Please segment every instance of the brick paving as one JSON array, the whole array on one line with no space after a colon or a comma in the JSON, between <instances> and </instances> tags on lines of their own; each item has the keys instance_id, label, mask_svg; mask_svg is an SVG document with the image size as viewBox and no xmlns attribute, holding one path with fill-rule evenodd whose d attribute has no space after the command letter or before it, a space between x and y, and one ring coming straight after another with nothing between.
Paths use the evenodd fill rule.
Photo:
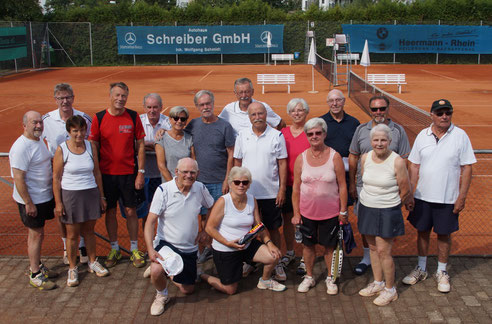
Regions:
<instances>
[{"instance_id":1,"label":"brick paving","mask_svg":"<svg viewBox=\"0 0 492 324\"><path fill-rule=\"evenodd\" d=\"M287 291L279 293L259 290L255 286L260 275L259 271L242 280L237 295L227 296L212 289L205 283L198 283L195 293L185 297L171 284L169 290L172 300L166 307L166 311L159 317L150 316L149 311L155 292L148 279L142 277L145 268L135 269L126 258L113 269L109 277L99 278L88 272L86 266L80 266L79 278L81 282L80 287L66 287L67 266L63 265L61 258L45 258L45 264L61 274L56 280L58 287L51 291L40 291L31 287L27 280L28 262L27 257L0 257L0 323L186 323L366 323L492 323L492 281L491 276L492 258L472 257L451 257L449 269L452 286L451 293L443 294L438 292L433 277L410 287L401 284L402 277L413 268L416 262L416 257L396 257L396 265L399 299L385 307L377 307L372 303L373 297L362 298L358 294L358 290L364 287L371 279L370 272L360 277L352 274L351 270L359 258L346 258L338 296L327 296L324 281L326 274L324 263L318 260L315 267L316 287L304 294L295 291L302 278L294 273L297 264L288 267ZM436 268L436 258L430 258L428 268L433 273ZM206 272L214 271L211 259L205 265Z\"/></svg>"}]
</instances>

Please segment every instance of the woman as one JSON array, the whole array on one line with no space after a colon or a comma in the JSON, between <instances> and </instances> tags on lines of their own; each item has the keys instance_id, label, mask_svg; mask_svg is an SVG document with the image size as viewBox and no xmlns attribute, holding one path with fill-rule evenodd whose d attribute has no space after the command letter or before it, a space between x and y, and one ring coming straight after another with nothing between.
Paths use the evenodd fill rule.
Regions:
<instances>
[{"instance_id":1,"label":"woman","mask_svg":"<svg viewBox=\"0 0 492 324\"><path fill-rule=\"evenodd\" d=\"M66 120L66 129L70 137L68 141L60 144L55 153L53 160L53 187L55 202L55 214L67 227L67 254L69 262L67 285L73 287L79 284L76 259L77 251L77 244L80 235L84 237L89 260L89 271L101 277L109 275L109 271L96 260L96 245L94 229L97 220L106 209L106 203L103 191L101 174L99 168L98 156L95 145L86 140L87 125L85 119L80 116L72 116Z\"/></svg>"},{"instance_id":2,"label":"woman","mask_svg":"<svg viewBox=\"0 0 492 324\"><path fill-rule=\"evenodd\" d=\"M238 244L239 239L247 233L254 226L260 222L260 217L256 201L253 196L247 193L252 179L250 171L243 167L232 167L228 179L230 192L218 199L213 208L205 229L213 239L212 245L214 262L218 273L219 278L206 274L199 276L216 289L230 295L235 293L242 275L242 264L247 261L259 262L264 264L263 275L256 286L260 289L269 289L275 291L284 291L286 287L271 278L271 274L281 255L280 251L272 242L266 229L258 234L260 240L254 239L250 242L245 244Z\"/></svg>"},{"instance_id":3,"label":"woman","mask_svg":"<svg viewBox=\"0 0 492 324\"><path fill-rule=\"evenodd\" d=\"M379 306L384 306L397 299L398 295L394 285L395 267L391 253L394 237L404 235L404 226L401 208L401 204L406 202L410 195L410 186L405 161L397 154L389 149L391 141L391 130L386 124L379 124L370 130L371 143L373 150L361 156L361 170L363 187L359 198L360 202L358 220L358 228L360 233L365 235L370 249L370 256L374 281L358 292L362 296L369 296L380 295L372 302Z\"/></svg>"},{"instance_id":4,"label":"woman","mask_svg":"<svg viewBox=\"0 0 492 324\"><path fill-rule=\"evenodd\" d=\"M181 158L188 157L195 159L195 153L191 135L184 132L189 116L188 110L184 107L180 106L175 106L170 111L169 117L172 128L164 133L160 139L156 142L155 149L158 167L160 171L163 183L173 179L177 163Z\"/></svg>"},{"instance_id":5,"label":"woman","mask_svg":"<svg viewBox=\"0 0 492 324\"><path fill-rule=\"evenodd\" d=\"M325 121L320 118L314 118L305 123L304 130L309 141L310 147L297 157L294 168L293 203L294 215L292 219L293 225L302 224L302 231L303 255L307 273L298 288L298 292L307 292L310 288L315 286L315 281L313 277L313 270L316 254L314 245L319 244L324 247L324 258L328 273L325 281L328 295L334 295L338 294L338 288L331 276L332 253L337 243L337 236L339 225L339 214L341 217L340 222L347 223L347 190L345 178L345 170L341 156L333 149L323 144L328 129Z\"/></svg>"}]
</instances>

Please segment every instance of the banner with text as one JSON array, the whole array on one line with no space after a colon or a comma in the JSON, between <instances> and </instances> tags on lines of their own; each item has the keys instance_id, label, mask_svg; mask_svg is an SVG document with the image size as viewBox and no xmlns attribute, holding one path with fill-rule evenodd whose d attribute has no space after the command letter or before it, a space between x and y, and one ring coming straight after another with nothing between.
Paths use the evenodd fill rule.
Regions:
<instances>
[{"instance_id":1,"label":"banner with text","mask_svg":"<svg viewBox=\"0 0 492 324\"><path fill-rule=\"evenodd\" d=\"M240 54L263 53L283 53L283 25L239 25L237 26L117 26L118 54Z\"/></svg>"},{"instance_id":2,"label":"banner with text","mask_svg":"<svg viewBox=\"0 0 492 324\"><path fill-rule=\"evenodd\" d=\"M461 26L439 25L356 25L342 24L343 33L350 35L350 46L352 52L362 52L365 40L367 38L369 45L369 52L382 53L438 53L461 54L488 54L492 53L492 26Z\"/></svg>"},{"instance_id":3,"label":"banner with text","mask_svg":"<svg viewBox=\"0 0 492 324\"><path fill-rule=\"evenodd\" d=\"M25 57L27 56L26 31L26 27L10 27L6 28L0 28L0 61L10 60Z\"/></svg>"}]
</instances>

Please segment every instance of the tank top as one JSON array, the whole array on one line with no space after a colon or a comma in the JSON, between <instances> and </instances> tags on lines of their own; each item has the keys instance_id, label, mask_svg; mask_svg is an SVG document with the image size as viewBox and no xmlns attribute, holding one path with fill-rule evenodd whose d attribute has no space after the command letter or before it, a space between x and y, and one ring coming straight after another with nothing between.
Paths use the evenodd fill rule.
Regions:
<instances>
[{"instance_id":1,"label":"tank top","mask_svg":"<svg viewBox=\"0 0 492 324\"><path fill-rule=\"evenodd\" d=\"M175 171L178 161L183 158L191 156L191 148L193 145L192 137L189 133L184 133L183 137L179 140L177 140L172 137L166 131L161 139L155 143L162 146L165 150L166 166L172 177L176 176L175 175ZM167 181L162 177L161 177L163 182Z\"/></svg>"},{"instance_id":2,"label":"tank top","mask_svg":"<svg viewBox=\"0 0 492 324\"><path fill-rule=\"evenodd\" d=\"M392 151L386 160L381 163L375 163L372 158L373 154L373 151L369 151L366 157L364 165L364 172L362 178L363 186L360 195L360 201L364 206L372 208L388 208L397 206L401 203L394 165L398 154Z\"/></svg>"},{"instance_id":3,"label":"tank top","mask_svg":"<svg viewBox=\"0 0 492 324\"><path fill-rule=\"evenodd\" d=\"M70 151L66 142L61 143L60 145L63 155L64 166L61 184L62 189L67 190L84 190L98 187L97 186L93 172L94 166L91 143L84 139L85 148L86 148L84 152L80 154L76 154Z\"/></svg>"},{"instance_id":4,"label":"tank top","mask_svg":"<svg viewBox=\"0 0 492 324\"><path fill-rule=\"evenodd\" d=\"M226 194L227 195L222 196L225 202L224 209L224 216L221 223L218 228L218 232L228 241L232 241L240 238L248 232L252 227L254 223L254 211L255 205L253 196L247 193L247 202L245 208L242 210L238 210L234 205L230 193ZM238 250L224 245L214 239L212 243L213 250L224 252L229 252L238 251ZM246 246L246 249L249 245L249 242Z\"/></svg>"},{"instance_id":5,"label":"tank top","mask_svg":"<svg viewBox=\"0 0 492 324\"><path fill-rule=\"evenodd\" d=\"M301 215L309 219L316 220L325 220L339 216L340 204L338 186L333 160L335 150L330 147L330 156L326 162L320 166L314 167L309 164L306 157L308 149L302 153L302 159L303 161L302 168L300 194L300 209Z\"/></svg>"}]
</instances>

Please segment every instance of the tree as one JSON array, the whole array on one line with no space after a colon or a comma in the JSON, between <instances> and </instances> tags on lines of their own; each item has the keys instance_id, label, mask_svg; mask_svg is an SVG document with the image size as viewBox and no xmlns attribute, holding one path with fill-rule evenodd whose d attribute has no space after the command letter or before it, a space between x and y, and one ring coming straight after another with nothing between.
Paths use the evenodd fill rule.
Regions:
<instances>
[{"instance_id":1,"label":"tree","mask_svg":"<svg viewBox=\"0 0 492 324\"><path fill-rule=\"evenodd\" d=\"M5 20L13 20L26 21L41 20L43 16L41 8L39 4L38 0L0 0L0 19Z\"/></svg>"}]
</instances>

